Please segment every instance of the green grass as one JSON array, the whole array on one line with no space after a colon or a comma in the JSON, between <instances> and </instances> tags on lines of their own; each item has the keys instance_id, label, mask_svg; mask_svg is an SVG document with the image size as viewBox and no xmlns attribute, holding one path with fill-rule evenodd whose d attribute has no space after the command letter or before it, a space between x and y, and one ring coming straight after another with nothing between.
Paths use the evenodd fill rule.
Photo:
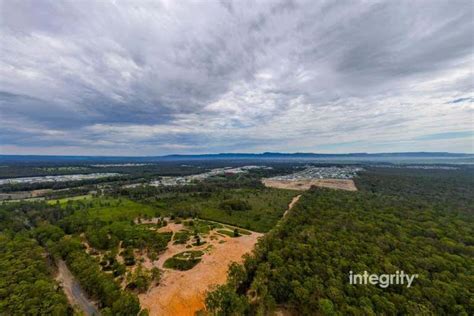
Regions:
<instances>
[{"instance_id":1,"label":"green grass","mask_svg":"<svg viewBox=\"0 0 474 316\"><path fill-rule=\"evenodd\" d=\"M251 235L251 232L250 231L242 230L244 229L240 229L238 230L239 234L244 235Z\"/></svg>"},{"instance_id":2,"label":"green grass","mask_svg":"<svg viewBox=\"0 0 474 316\"><path fill-rule=\"evenodd\" d=\"M196 231L200 234L208 234L211 230L224 227L222 224L215 222L204 220L196 219L192 219L194 220L189 220L183 221L184 226L190 231L194 233Z\"/></svg>"},{"instance_id":3,"label":"green grass","mask_svg":"<svg viewBox=\"0 0 474 316\"><path fill-rule=\"evenodd\" d=\"M235 227L227 225L224 225L224 228L231 230L233 232L235 228L239 229L238 230L238 233L241 235L251 235L251 232L247 230L243 230L245 229Z\"/></svg>"},{"instance_id":4,"label":"green grass","mask_svg":"<svg viewBox=\"0 0 474 316\"><path fill-rule=\"evenodd\" d=\"M211 220L244 228L252 231L263 232L269 231L283 215L295 193L295 191L266 188L261 189L231 189L219 192L214 192L208 197L203 197L190 194L182 193L161 197L159 207L167 214L172 213L178 215L183 212L195 212L199 217L207 220ZM223 210L221 206L223 200L243 200L250 205L251 209L239 211Z\"/></svg>"},{"instance_id":5,"label":"green grass","mask_svg":"<svg viewBox=\"0 0 474 316\"><path fill-rule=\"evenodd\" d=\"M180 231L175 233L173 237L174 244L186 244L188 240L189 240L191 236L191 232L190 232L186 230L182 230Z\"/></svg>"},{"instance_id":6,"label":"green grass","mask_svg":"<svg viewBox=\"0 0 474 316\"><path fill-rule=\"evenodd\" d=\"M183 271L191 269L199 263L204 252L198 251L189 250L184 252L179 253L170 258L165 261L164 266L166 268L178 270Z\"/></svg>"},{"instance_id":7,"label":"green grass","mask_svg":"<svg viewBox=\"0 0 474 316\"><path fill-rule=\"evenodd\" d=\"M182 259L187 260L193 257L192 256L196 257L194 258L200 257L205 254L204 253L203 251L195 250L190 250L192 251L187 251L176 254L174 257L178 259Z\"/></svg>"},{"instance_id":8,"label":"green grass","mask_svg":"<svg viewBox=\"0 0 474 316\"><path fill-rule=\"evenodd\" d=\"M67 204L68 201L86 200L90 200L92 197L93 196L89 194L87 195L83 195L70 197L58 199L48 200L47 203L51 205L54 205L58 203L62 205Z\"/></svg>"},{"instance_id":9,"label":"green grass","mask_svg":"<svg viewBox=\"0 0 474 316\"><path fill-rule=\"evenodd\" d=\"M152 206L139 203L123 198L118 199L109 197L96 197L98 198L74 199L70 200L64 199L61 204L64 207L68 205L77 208L82 209L86 212L89 219L95 219L112 222L117 221L124 221L133 220L140 216L143 217L154 217L160 215L160 210ZM83 212L77 212L73 216L80 214Z\"/></svg>"},{"instance_id":10,"label":"green grass","mask_svg":"<svg viewBox=\"0 0 474 316\"><path fill-rule=\"evenodd\" d=\"M170 242L173 234L172 232L163 232L161 233L156 233L159 235L164 237L167 241L168 244L169 240Z\"/></svg>"},{"instance_id":11,"label":"green grass","mask_svg":"<svg viewBox=\"0 0 474 316\"><path fill-rule=\"evenodd\" d=\"M165 261L164 266L165 268L178 270L183 271L189 270L191 269L198 264L201 260L201 259L186 260L182 260L174 258L170 258Z\"/></svg>"},{"instance_id":12,"label":"green grass","mask_svg":"<svg viewBox=\"0 0 474 316\"><path fill-rule=\"evenodd\" d=\"M229 237L237 237L235 236L234 236L234 232L233 231L225 230L217 230L218 233L229 236Z\"/></svg>"}]
</instances>

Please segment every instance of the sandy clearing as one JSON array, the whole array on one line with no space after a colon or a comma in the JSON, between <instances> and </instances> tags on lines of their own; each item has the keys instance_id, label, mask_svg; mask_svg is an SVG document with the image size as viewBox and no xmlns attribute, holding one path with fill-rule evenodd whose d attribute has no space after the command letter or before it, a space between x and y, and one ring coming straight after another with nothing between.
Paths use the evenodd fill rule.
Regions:
<instances>
[{"instance_id":1,"label":"sandy clearing","mask_svg":"<svg viewBox=\"0 0 474 316\"><path fill-rule=\"evenodd\" d=\"M313 186L328 188L344 190L351 191L357 191L354 181L350 179L318 179L296 180L282 180L266 179L262 179L262 183L267 187L283 189L299 190L302 191L310 189L312 185Z\"/></svg>"},{"instance_id":2,"label":"sandy clearing","mask_svg":"<svg viewBox=\"0 0 474 316\"><path fill-rule=\"evenodd\" d=\"M145 260L144 267L149 269L155 266L165 271L158 286L152 288L146 293L139 295L141 307L148 309L150 316L155 316L159 315L194 316L196 312L205 308L204 300L207 292L212 286L226 283L228 268L231 262L242 263L243 255L252 251L258 240L264 234L253 232L249 235L242 235L236 239L219 233L215 230L209 233L207 237L202 239L206 243L198 247L192 247L192 250L203 250L204 254L200 263L190 270L186 271L180 271L162 268L165 261L176 254L190 249L185 247L193 242L192 238L187 244L173 244L173 239L169 242L168 247L159 257L157 261ZM173 232L173 238L175 233L185 228L182 224L169 223L166 227L159 228L158 232ZM293 198L284 214L284 218L300 199L301 193Z\"/></svg>"},{"instance_id":3,"label":"sandy clearing","mask_svg":"<svg viewBox=\"0 0 474 316\"><path fill-rule=\"evenodd\" d=\"M167 226L162 227L158 229L158 232L161 233L169 232L173 232L173 233L181 230L185 228L183 224L169 223L168 222Z\"/></svg>"},{"instance_id":4,"label":"sandy clearing","mask_svg":"<svg viewBox=\"0 0 474 316\"><path fill-rule=\"evenodd\" d=\"M197 266L190 270L186 271L179 271L168 269L163 269L163 264L166 259L180 252L187 250L185 245L174 245L170 242L167 250L160 256L159 260L152 263L147 261L148 267L157 266L164 270L164 274L158 286L150 289L147 293L139 295L141 306L149 310L150 316L159 315L177 315L181 316L192 315L205 307L204 301L206 293L212 285L222 284L226 282L228 267L231 262L242 262L242 256L252 250L257 241L263 234L252 232L252 235L243 235L237 238L233 238L226 236L221 236L213 231L205 240L205 244L199 247L193 247L192 250L201 250L208 249L202 257L202 261ZM183 227L171 225L165 227L174 232L178 231ZM213 246L208 250L209 245ZM216 236L212 239L211 240L211 236ZM219 243L224 240L224 243Z\"/></svg>"}]
</instances>

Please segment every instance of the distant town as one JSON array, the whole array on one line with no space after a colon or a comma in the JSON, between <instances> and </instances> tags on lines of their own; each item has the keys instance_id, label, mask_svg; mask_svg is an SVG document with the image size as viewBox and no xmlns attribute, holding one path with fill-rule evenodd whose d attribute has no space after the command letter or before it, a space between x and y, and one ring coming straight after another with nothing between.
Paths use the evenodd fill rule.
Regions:
<instances>
[{"instance_id":1,"label":"distant town","mask_svg":"<svg viewBox=\"0 0 474 316\"><path fill-rule=\"evenodd\" d=\"M185 176L177 177L163 177L159 179L155 180L150 183L151 186L164 186L185 185L190 184L197 181L201 181L210 177L228 174L237 174L246 173L250 170L259 169L272 169L272 167L262 166L250 165L248 166L238 167L236 168L228 167L212 169L212 170L207 172L194 175Z\"/></svg>"},{"instance_id":2,"label":"distant town","mask_svg":"<svg viewBox=\"0 0 474 316\"><path fill-rule=\"evenodd\" d=\"M322 179L351 179L355 177L357 173L364 170L363 168L355 167L319 167L307 166L304 170L291 174L287 175L279 176L271 178L273 180L299 180Z\"/></svg>"},{"instance_id":3,"label":"distant town","mask_svg":"<svg viewBox=\"0 0 474 316\"><path fill-rule=\"evenodd\" d=\"M0 185L8 184L33 183L56 182L61 182L74 181L94 179L112 177L121 176L121 173L92 173L90 174L82 174L62 175L48 176L26 177L16 178L0 179Z\"/></svg>"}]
</instances>

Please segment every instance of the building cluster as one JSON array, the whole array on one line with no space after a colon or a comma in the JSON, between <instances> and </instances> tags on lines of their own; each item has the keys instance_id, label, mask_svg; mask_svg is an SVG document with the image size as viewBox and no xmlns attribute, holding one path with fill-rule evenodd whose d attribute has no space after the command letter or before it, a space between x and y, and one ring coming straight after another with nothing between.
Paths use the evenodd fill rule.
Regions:
<instances>
[{"instance_id":1,"label":"building cluster","mask_svg":"<svg viewBox=\"0 0 474 316\"><path fill-rule=\"evenodd\" d=\"M111 177L122 176L118 173L92 173L90 174L78 174L66 175L46 176L28 177L16 178L0 179L0 185L9 184L34 183L53 182L61 182L74 181L94 179L107 177Z\"/></svg>"},{"instance_id":2,"label":"building cluster","mask_svg":"<svg viewBox=\"0 0 474 316\"><path fill-rule=\"evenodd\" d=\"M151 165L150 163L124 163L122 164L94 164L90 166L93 167L104 168L109 167L135 167Z\"/></svg>"},{"instance_id":3,"label":"building cluster","mask_svg":"<svg viewBox=\"0 0 474 316\"><path fill-rule=\"evenodd\" d=\"M224 175L229 174L237 174L246 173L254 169L272 169L271 167L263 166L258 166L251 165L247 166L239 167L234 168L230 167L219 168L213 169L207 172L193 175L176 177L163 177L159 179L155 180L150 183L151 186L165 186L186 185L195 182L204 180L210 177Z\"/></svg>"},{"instance_id":4,"label":"building cluster","mask_svg":"<svg viewBox=\"0 0 474 316\"><path fill-rule=\"evenodd\" d=\"M292 174L281 176L274 177L270 179L277 180L299 180L322 179L350 179L356 176L358 172L362 171L363 169L359 167L320 167L308 166L303 170Z\"/></svg>"}]
</instances>

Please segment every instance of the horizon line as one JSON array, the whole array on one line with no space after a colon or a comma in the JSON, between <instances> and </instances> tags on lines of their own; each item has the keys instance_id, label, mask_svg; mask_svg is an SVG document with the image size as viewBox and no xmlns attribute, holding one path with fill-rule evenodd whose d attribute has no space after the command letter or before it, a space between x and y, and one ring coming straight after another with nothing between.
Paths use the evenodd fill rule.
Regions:
<instances>
[{"instance_id":1,"label":"horizon line","mask_svg":"<svg viewBox=\"0 0 474 316\"><path fill-rule=\"evenodd\" d=\"M336 156L353 155L375 155L398 154L429 154L436 155L434 154L465 155L474 155L474 152L459 152L437 151L406 151L384 152L352 152L338 153L316 152L270 152L264 151L266 152L228 152L206 153L200 153L194 154L190 153L184 154L179 153L150 155L92 155L88 154L72 155L50 154L6 154L0 153L0 156L7 157L5 156L38 157L102 157L106 158L110 157L121 158L161 158L177 156L208 156L231 155L263 155L267 154L286 155L332 155Z\"/></svg>"}]
</instances>

